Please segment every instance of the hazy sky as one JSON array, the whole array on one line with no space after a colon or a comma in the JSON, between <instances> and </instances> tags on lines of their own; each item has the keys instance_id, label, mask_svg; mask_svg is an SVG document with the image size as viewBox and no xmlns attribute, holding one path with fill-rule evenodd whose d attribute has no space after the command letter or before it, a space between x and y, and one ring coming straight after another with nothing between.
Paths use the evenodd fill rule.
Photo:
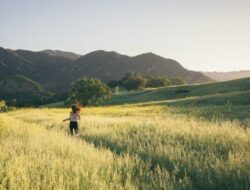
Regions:
<instances>
[{"instance_id":1,"label":"hazy sky","mask_svg":"<svg viewBox=\"0 0 250 190\"><path fill-rule=\"evenodd\" d=\"M91 51L101 49L109 51L113 50L123 54L134 56L135 55L147 52L153 52L162 56L175 59L188 69L207 71L226 71L246 69L250 69L250 0L131 0L15 0L0 0L0 46L5 48L34 50L51 49L58 49L68 51L72 51L81 54L85 54Z\"/></svg>"}]
</instances>

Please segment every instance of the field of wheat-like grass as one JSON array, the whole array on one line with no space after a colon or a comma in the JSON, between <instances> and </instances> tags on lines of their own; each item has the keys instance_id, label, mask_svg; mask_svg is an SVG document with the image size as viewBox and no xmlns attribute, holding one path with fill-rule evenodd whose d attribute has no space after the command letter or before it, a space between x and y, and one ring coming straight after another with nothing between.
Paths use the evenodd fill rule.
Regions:
<instances>
[{"instance_id":1,"label":"field of wheat-like grass","mask_svg":"<svg viewBox=\"0 0 250 190\"><path fill-rule=\"evenodd\" d=\"M243 190L250 189L250 130L246 127L242 127L238 121L215 120L209 121L192 115L175 113L172 109L166 106L154 105L126 105L122 106L113 106L86 108L81 111L82 118L80 122L80 137L70 136L68 132L68 124L61 121L68 116L70 109L22 109L0 114L0 189L137 189L195 189L200 190L213 189L224 190L222 189Z\"/></svg>"}]
</instances>

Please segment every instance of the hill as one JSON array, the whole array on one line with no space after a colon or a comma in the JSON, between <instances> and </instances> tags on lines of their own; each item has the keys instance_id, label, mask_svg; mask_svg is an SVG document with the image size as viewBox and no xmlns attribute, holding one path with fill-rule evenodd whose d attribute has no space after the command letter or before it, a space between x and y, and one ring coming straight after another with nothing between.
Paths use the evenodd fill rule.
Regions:
<instances>
[{"instance_id":1,"label":"hill","mask_svg":"<svg viewBox=\"0 0 250 190\"><path fill-rule=\"evenodd\" d=\"M39 84L24 76L20 75L15 75L17 76L1 77L0 78L0 99L3 99L8 101L8 105L22 106L27 105L41 104L44 97L49 95L50 93L44 90Z\"/></svg>"},{"instance_id":2,"label":"hill","mask_svg":"<svg viewBox=\"0 0 250 190\"><path fill-rule=\"evenodd\" d=\"M33 72L32 68L34 67L34 63L30 61L15 53L15 51L5 49L0 47L0 76L2 77L15 75L19 74L28 75L28 74Z\"/></svg>"},{"instance_id":3,"label":"hill","mask_svg":"<svg viewBox=\"0 0 250 190\"><path fill-rule=\"evenodd\" d=\"M53 56L43 52L36 52L24 50L16 50L15 53L27 60L28 60L33 63L32 68L32 72L27 73L26 76L37 82L43 86L46 90L49 90L55 92L64 92L68 90L71 81L68 80L66 75L71 66L72 67L73 62L71 59L59 56Z\"/></svg>"},{"instance_id":4,"label":"hill","mask_svg":"<svg viewBox=\"0 0 250 190\"><path fill-rule=\"evenodd\" d=\"M107 82L116 79L121 79L126 73L131 71L147 75L173 77L181 77L188 83L193 83L208 82L212 80L202 74L202 73L190 71L182 67L179 63L174 60L161 57L152 53L143 54L133 57L119 54L115 52L97 51L89 53L83 56L81 56L68 52L48 50L37 52L22 50L9 50L2 48L0 50L0 59L1 75L23 75L39 83L47 90L58 92L64 92L68 90L72 82L76 81L79 78L84 76L95 77Z\"/></svg>"},{"instance_id":5,"label":"hill","mask_svg":"<svg viewBox=\"0 0 250 190\"><path fill-rule=\"evenodd\" d=\"M250 70L243 70L241 71L224 72L203 72L203 74L216 81L224 81L237 79L250 77Z\"/></svg>"},{"instance_id":6,"label":"hill","mask_svg":"<svg viewBox=\"0 0 250 190\"><path fill-rule=\"evenodd\" d=\"M115 95L103 103L103 105L121 105L125 106L130 105L135 105L143 107L151 105L163 107L158 113L159 114L166 109L174 113L183 114L202 118L211 121L219 119L222 120L236 120L244 126L250 127L249 121L250 105L250 78L241 79L230 81L196 85L187 85L153 89L148 89L137 91L126 92Z\"/></svg>"},{"instance_id":7,"label":"hill","mask_svg":"<svg viewBox=\"0 0 250 190\"><path fill-rule=\"evenodd\" d=\"M140 103L146 103L146 104L150 102L156 104L161 104L163 103L171 105L172 104L177 104L182 105L184 102L186 106L187 104L192 103L192 105L223 105L229 101L234 105L250 105L250 98L249 100L250 92L250 78L240 79L231 81L194 85L187 85L168 87L152 89L147 89L139 91L134 91L122 93L113 96L112 98L105 101L104 104L117 104Z\"/></svg>"},{"instance_id":8,"label":"hill","mask_svg":"<svg viewBox=\"0 0 250 190\"><path fill-rule=\"evenodd\" d=\"M108 52L100 50L88 54L77 59L75 67L78 69L78 77L80 72L88 76L92 76L100 79L106 81L121 79L125 74L129 72L133 72L153 76L178 77L182 78L188 83L197 83L208 82L212 80L202 74L202 73L190 71L184 68L181 64L176 61L172 59L167 59L152 53L147 53L132 57L131 57L114 52Z\"/></svg>"}]
</instances>

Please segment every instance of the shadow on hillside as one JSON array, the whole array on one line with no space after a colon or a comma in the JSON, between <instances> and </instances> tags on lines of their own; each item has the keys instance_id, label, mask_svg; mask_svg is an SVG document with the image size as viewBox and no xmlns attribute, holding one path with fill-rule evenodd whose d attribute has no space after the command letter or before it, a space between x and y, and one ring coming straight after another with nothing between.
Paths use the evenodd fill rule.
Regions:
<instances>
[{"instance_id":1,"label":"shadow on hillside","mask_svg":"<svg viewBox=\"0 0 250 190\"><path fill-rule=\"evenodd\" d=\"M241 127L246 128L250 128L250 106L233 106L229 108L226 106L194 106L190 107L180 106L177 107L173 106L169 106L174 108L176 114L183 114L191 116L196 118L200 118L211 122L218 122L235 121L239 123Z\"/></svg>"},{"instance_id":2,"label":"shadow on hillside","mask_svg":"<svg viewBox=\"0 0 250 190\"><path fill-rule=\"evenodd\" d=\"M250 127L250 91L245 91L247 92L241 93L217 94L213 95L197 97L192 97L185 99L178 99L174 101L169 101L155 102L154 105L158 105L172 107L177 112L175 113L185 114L205 119L211 121L232 121L236 120L244 127Z\"/></svg>"},{"instance_id":3,"label":"shadow on hillside","mask_svg":"<svg viewBox=\"0 0 250 190\"><path fill-rule=\"evenodd\" d=\"M80 135L80 138L85 141L92 144L97 148L102 148L110 150L113 153L117 155L122 155L129 154L130 156L134 156L138 157L143 161L150 163L150 170L154 171L157 167L163 168L169 170L167 171L171 173L173 172L175 167L176 162L175 164L170 158L162 156L158 156L157 154L153 154L147 153L143 151L138 151L137 147L133 147L133 148L129 145L125 143L123 144L121 143L106 137L107 136L103 136L97 135L99 136L89 135L91 136L85 135ZM185 174L184 171L180 171L180 173L177 178L183 178Z\"/></svg>"},{"instance_id":4,"label":"shadow on hillside","mask_svg":"<svg viewBox=\"0 0 250 190\"><path fill-rule=\"evenodd\" d=\"M138 106L149 106L151 105L166 106L173 109L167 109L177 114L183 114L192 116L210 121L232 121L236 120L244 127L250 127L250 90L240 91L233 91L221 93L205 93L198 89L193 86L192 85L193 91L190 87L188 90L183 88L175 88L171 90L163 91L166 89L162 89L151 91L145 91L146 98L136 94L133 95L133 98L127 99L123 95L122 101L129 105L130 104L135 104ZM117 105L126 104L121 102ZM130 94L128 97L132 96Z\"/></svg>"},{"instance_id":5,"label":"shadow on hillside","mask_svg":"<svg viewBox=\"0 0 250 190\"><path fill-rule=\"evenodd\" d=\"M207 97L214 98L213 96L221 97L220 102L212 101L214 102L207 102L207 104L216 104L225 103L226 99L224 98L229 98L235 100L235 98L238 98L239 94L246 94L250 95L250 78L243 78L245 79L240 79L232 81L221 82L213 83L202 84L192 85L184 85L180 86L166 87L155 89L147 89L139 91L131 91L115 95L111 98L105 101L104 101L103 105L120 105L127 104L144 103L156 101L173 101L181 99L196 97ZM250 98L244 98L248 105L250 105ZM240 101L236 100L237 104ZM244 101L242 105L245 105ZM211 100L210 98L206 100Z\"/></svg>"}]
</instances>

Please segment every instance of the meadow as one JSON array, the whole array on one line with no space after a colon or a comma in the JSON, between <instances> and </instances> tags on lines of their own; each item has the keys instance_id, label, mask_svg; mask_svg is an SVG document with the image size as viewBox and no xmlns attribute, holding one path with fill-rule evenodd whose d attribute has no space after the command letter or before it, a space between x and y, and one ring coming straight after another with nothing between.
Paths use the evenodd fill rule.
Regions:
<instances>
[{"instance_id":1,"label":"meadow","mask_svg":"<svg viewBox=\"0 0 250 190\"><path fill-rule=\"evenodd\" d=\"M81 113L82 117L80 124L80 133L78 137L69 135L67 122L62 122L69 114L70 108L24 108L0 114L0 189L116 189L194 189L200 190L219 189L245 190L250 189L250 102L249 98L250 80L246 79L227 83L173 87L158 89L147 89L140 92L132 92L115 95L101 106L83 108Z\"/></svg>"}]
</instances>

